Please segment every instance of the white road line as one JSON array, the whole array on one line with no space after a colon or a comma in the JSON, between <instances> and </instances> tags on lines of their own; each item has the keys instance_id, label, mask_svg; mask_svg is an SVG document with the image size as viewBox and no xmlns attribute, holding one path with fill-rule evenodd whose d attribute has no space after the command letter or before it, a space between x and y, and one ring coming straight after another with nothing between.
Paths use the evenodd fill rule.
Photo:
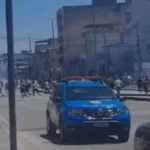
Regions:
<instances>
[{"instance_id":1,"label":"white road line","mask_svg":"<svg viewBox=\"0 0 150 150\"><path fill-rule=\"evenodd\" d=\"M3 117L1 113L0 114L0 118L5 124L9 125L9 121L8 121Z\"/></svg>"},{"instance_id":2,"label":"white road line","mask_svg":"<svg viewBox=\"0 0 150 150\"><path fill-rule=\"evenodd\" d=\"M7 125L9 125L9 121L8 121L3 117L1 113L0 114L0 120L1 120ZM18 143L19 137L17 141L18 149L21 150L26 150L24 148L20 143L19 141ZM4 132L9 136L10 135L9 128L8 126L5 126L5 128Z\"/></svg>"}]
</instances>

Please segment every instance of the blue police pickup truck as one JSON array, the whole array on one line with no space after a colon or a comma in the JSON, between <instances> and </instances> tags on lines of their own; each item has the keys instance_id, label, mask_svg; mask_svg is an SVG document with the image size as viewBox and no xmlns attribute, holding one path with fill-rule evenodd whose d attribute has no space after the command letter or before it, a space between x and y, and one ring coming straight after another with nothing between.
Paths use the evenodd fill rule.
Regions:
<instances>
[{"instance_id":1,"label":"blue police pickup truck","mask_svg":"<svg viewBox=\"0 0 150 150\"><path fill-rule=\"evenodd\" d=\"M47 104L46 115L47 132L49 136L50 135L56 134L56 130L59 129L60 131L60 136L63 141L68 140L75 134L80 136L80 133L84 134L89 133L99 132L102 136L117 135L120 142L127 142L129 138L130 132L130 114L129 110L125 105L121 99L118 99L110 87L105 84L100 77L69 77L56 84L52 92L51 92L49 100Z\"/></svg>"}]
</instances>

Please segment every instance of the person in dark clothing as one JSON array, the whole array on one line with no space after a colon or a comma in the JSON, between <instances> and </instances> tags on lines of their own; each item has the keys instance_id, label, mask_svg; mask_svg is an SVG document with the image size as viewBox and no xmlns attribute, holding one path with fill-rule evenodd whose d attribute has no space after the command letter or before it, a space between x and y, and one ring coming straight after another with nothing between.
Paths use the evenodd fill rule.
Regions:
<instances>
[{"instance_id":1,"label":"person in dark clothing","mask_svg":"<svg viewBox=\"0 0 150 150\"><path fill-rule=\"evenodd\" d=\"M143 81L143 88L145 92L146 95L148 92L148 80L147 82L146 77Z\"/></svg>"},{"instance_id":2,"label":"person in dark clothing","mask_svg":"<svg viewBox=\"0 0 150 150\"><path fill-rule=\"evenodd\" d=\"M142 87L142 80L139 78L137 82L138 90L141 91Z\"/></svg>"},{"instance_id":3,"label":"person in dark clothing","mask_svg":"<svg viewBox=\"0 0 150 150\"><path fill-rule=\"evenodd\" d=\"M25 83L21 82L20 86L20 90L22 98L27 95L25 93L26 89Z\"/></svg>"}]
</instances>

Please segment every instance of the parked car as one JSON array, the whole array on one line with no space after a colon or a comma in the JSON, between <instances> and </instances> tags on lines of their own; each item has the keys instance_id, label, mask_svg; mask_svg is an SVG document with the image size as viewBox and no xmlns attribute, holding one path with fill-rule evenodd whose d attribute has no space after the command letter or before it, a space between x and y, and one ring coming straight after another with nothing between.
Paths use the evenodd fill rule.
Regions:
<instances>
[{"instance_id":1,"label":"parked car","mask_svg":"<svg viewBox=\"0 0 150 150\"><path fill-rule=\"evenodd\" d=\"M145 123L139 126L136 130L134 138L134 150L150 150L150 122L146 123Z\"/></svg>"}]
</instances>

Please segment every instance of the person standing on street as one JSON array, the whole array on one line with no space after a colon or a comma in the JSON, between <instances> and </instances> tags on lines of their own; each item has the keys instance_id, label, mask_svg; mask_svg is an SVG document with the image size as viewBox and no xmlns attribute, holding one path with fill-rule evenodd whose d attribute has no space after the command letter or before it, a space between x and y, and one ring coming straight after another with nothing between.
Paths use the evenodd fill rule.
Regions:
<instances>
[{"instance_id":1,"label":"person standing on street","mask_svg":"<svg viewBox=\"0 0 150 150\"><path fill-rule=\"evenodd\" d=\"M5 92L7 96L8 94L8 81L6 81L5 86Z\"/></svg>"},{"instance_id":2,"label":"person standing on street","mask_svg":"<svg viewBox=\"0 0 150 150\"><path fill-rule=\"evenodd\" d=\"M140 77L137 82L137 84L139 92L141 91L142 87L142 81Z\"/></svg>"},{"instance_id":3,"label":"person standing on street","mask_svg":"<svg viewBox=\"0 0 150 150\"><path fill-rule=\"evenodd\" d=\"M4 82L0 81L0 97L4 97L3 90L2 92L3 88L3 83Z\"/></svg>"},{"instance_id":4,"label":"person standing on street","mask_svg":"<svg viewBox=\"0 0 150 150\"><path fill-rule=\"evenodd\" d=\"M120 92L123 85L124 85L120 78L117 78L115 81L115 85L118 97L120 97Z\"/></svg>"},{"instance_id":5,"label":"person standing on street","mask_svg":"<svg viewBox=\"0 0 150 150\"><path fill-rule=\"evenodd\" d=\"M25 87L26 89L25 84L25 83L26 82L22 81L20 83L20 92L23 99L26 95L26 92Z\"/></svg>"},{"instance_id":6,"label":"person standing on street","mask_svg":"<svg viewBox=\"0 0 150 150\"><path fill-rule=\"evenodd\" d=\"M32 84L32 92L34 97L36 92L39 96L40 95L39 91L39 87L40 87L37 81L33 81Z\"/></svg>"},{"instance_id":7,"label":"person standing on street","mask_svg":"<svg viewBox=\"0 0 150 150\"><path fill-rule=\"evenodd\" d=\"M144 79L143 80L143 88L145 92L146 95L148 92L148 79L146 78Z\"/></svg>"},{"instance_id":8,"label":"person standing on street","mask_svg":"<svg viewBox=\"0 0 150 150\"><path fill-rule=\"evenodd\" d=\"M49 89L49 84L46 80L45 85L45 92L48 93L49 93L50 87Z\"/></svg>"}]
</instances>

